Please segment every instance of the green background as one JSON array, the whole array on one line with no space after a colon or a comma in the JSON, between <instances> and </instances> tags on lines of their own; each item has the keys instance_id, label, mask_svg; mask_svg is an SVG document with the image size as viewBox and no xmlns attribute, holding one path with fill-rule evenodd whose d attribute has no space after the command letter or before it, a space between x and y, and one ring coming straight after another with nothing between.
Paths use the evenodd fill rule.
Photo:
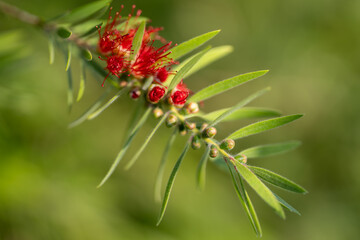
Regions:
<instances>
[{"instance_id":1,"label":"green background","mask_svg":"<svg viewBox=\"0 0 360 240\"><path fill-rule=\"evenodd\" d=\"M202 193L195 188L195 170L202 151L190 151L184 161L177 178L165 217L160 227L155 227L160 205L152 200L155 175L162 151L171 131L162 127L135 166L129 171L124 171L122 164L101 190L95 188L107 170L119 149L133 103L127 97L123 97L100 117L73 129L67 129L67 124L81 114L103 90L89 71L84 100L76 104L71 115L67 113L66 96L67 83L63 56L57 51L54 65L48 65L47 39L41 32L15 20L0 15L0 31L23 29L23 43L32 52L25 60L0 68L0 240L22 239L257 239L236 196L229 175L212 165L208 166L206 190ZM238 74L257 70L270 69L269 73L262 78L205 102L204 111L227 107L263 87L272 86L272 91L250 105L280 109L284 114L305 113L305 117L291 125L237 142L237 150L256 145L298 139L304 143L298 150L280 156L253 161L249 163L268 168L285 176L304 186L309 192L306 196L276 191L302 213L301 217L288 212L286 221L279 218L254 192L250 191L263 228L263 239L355 239L359 237L360 207L359 201L360 177L360 114L358 100L360 73L360 0L263 0L252 1L236 0L152 0L122 1L128 11L133 3L143 10L143 15L152 18L152 26L164 26L163 36L167 39L179 43L192 37L216 29L223 30L210 44L214 46L229 44L236 48L232 54L189 78L186 82L190 88L196 91L209 84ZM56 1L34 0L8 0L6 1L46 19L90 1L70 0ZM155 122L152 118L136 139L127 157L131 157ZM186 139L179 136L167 167L166 179ZM219 126L219 139L248 122L239 122ZM121 1L115 1L114 6L119 6ZM78 63L74 60L75 71Z\"/></svg>"}]
</instances>

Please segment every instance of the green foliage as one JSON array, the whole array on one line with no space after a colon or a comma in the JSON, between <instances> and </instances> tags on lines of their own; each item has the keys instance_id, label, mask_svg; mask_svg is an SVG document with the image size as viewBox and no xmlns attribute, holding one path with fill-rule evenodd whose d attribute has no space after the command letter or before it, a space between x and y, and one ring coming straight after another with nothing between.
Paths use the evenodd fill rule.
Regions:
<instances>
[{"instance_id":1,"label":"green foliage","mask_svg":"<svg viewBox=\"0 0 360 240\"><path fill-rule=\"evenodd\" d=\"M189 53L211 39L215 36L220 32L220 30L216 30L216 31L209 32L199 36L193 38L178 45L174 47L170 50L167 52L172 52L169 54L169 58L175 59L175 60Z\"/></svg>"},{"instance_id":2,"label":"green foliage","mask_svg":"<svg viewBox=\"0 0 360 240\"><path fill-rule=\"evenodd\" d=\"M168 203L172 188L174 184L175 179L180 166L188 150L190 145L190 141L188 141L183 151L177 161L172 171L170 176L166 187L162 204L160 213L157 223L158 226L160 224L162 220Z\"/></svg>"},{"instance_id":3,"label":"green foliage","mask_svg":"<svg viewBox=\"0 0 360 240\"><path fill-rule=\"evenodd\" d=\"M277 118L269 119L271 120L266 120L249 125L238 130L228 136L229 137L226 138L237 139L260 133L289 123L293 121L298 119L304 115L301 114L294 114L296 115L291 115Z\"/></svg>"},{"instance_id":4,"label":"green foliage","mask_svg":"<svg viewBox=\"0 0 360 240\"><path fill-rule=\"evenodd\" d=\"M259 177L265 181L270 183L283 189L297 193L307 193L307 191L303 188L295 183L275 173L265 169L259 167L249 166L249 170L250 169Z\"/></svg>"},{"instance_id":5,"label":"green foliage","mask_svg":"<svg viewBox=\"0 0 360 240\"><path fill-rule=\"evenodd\" d=\"M193 148L199 149L202 144L206 146L198 166L196 174L197 185L200 189L204 188L206 176L206 167L210 154L212 162L224 169L228 169L232 179L236 193L244 209L257 236L262 236L262 231L256 212L243 183L243 179L254 189L257 194L283 218L285 217L282 206L292 212L299 214L298 211L270 190L263 182L270 183L283 189L297 193L306 193L305 189L288 179L266 169L247 165L247 159L265 157L287 152L299 146L301 142L295 141L257 146L246 149L235 156L221 142L214 138L217 131L214 127L219 123L250 118L272 118L245 126L229 135L225 140L230 141L256 134L282 126L300 118L301 114L290 115L281 117L278 111L265 108L243 107L266 92L271 88L266 88L251 95L233 106L221 109L210 113L198 112L198 103L235 88L243 84L266 74L268 70L257 71L239 75L223 80L206 87L195 93L187 100L187 104L172 104L171 94L181 81L198 71L232 52L232 46L207 47L196 53L172 67L169 77L162 83L167 89L160 85L159 78L156 74L143 76L131 73L142 67L128 68L123 71L117 69L123 66L119 63L109 68L109 59L115 51L108 53L102 53L98 37L94 34L106 21L98 18L109 6L111 0L104 0L91 3L55 18L47 22L39 24L49 36L49 46L50 64L54 62L55 46L61 49L65 57L68 80L68 105L71 110L73 103L73 81L71 67L72 57L80 57L80 70L79 89L76 100L80 101L84 95L85 89L85 67L88 67L111 84L97 100L78 118L69 125L70 128L97 117L127 92L135 99L139 98L135 111L122 146L111 166L107 173L98 186L101 187L113 173L129 148L137 133L146 122L152 111L158 110L158 117L162 116L125 167L128 170L137 160L151 141L154 134L167 119L173 116L173 122L167 126L176 126L165 148L159 167L155 185L155 200L160 200L162 179L169 152L173 146L177 134L185 135L189 133L190 139L186 144L171 173L165 191L157 225L162 221L165 212L178 170L189 148L192 139L199 140ZM127 57L127 61L131 64L138 60L139 52L143 46L150 43L144 40L148 18L136 16L129 16L128 20L107 21L105 28L107 35L101 39L122 41L127 31L131 28L136 31L131 43L131 51L119 56L120 59ZM177 60L198 48L218 34L218 29L193 38L169 49L164 50L159 54L164 54L169 60ZM11 35L0 35L0 62L6 49L3 45L7 44L12 47L12 39L18 38L15 33ZM157 102L148 100L154 85L163 89L162 98ZM159 60L155 58L148 59L151 68L162 67L166 61L160 55ZM115 94L105 102L110 92L115 89ZM108 30L109 24L113 24L114 32ZM115 44L116 51L120 51L121 47ZM98 56L106 62L102 62L93 56ZM208 130L213 130L211 137Z\"/></svg>"},{"instance_id":6,"label":"green foliage","mask_svg":"<svg viewBox=\"0 0 360 240\"><path fill-rule=\"evenodd\" d=\"M239 153L239 157L241 155L246 155L247 158L258 158L271 156L280 154L285 153L294 149L301 145L301 141L291 141L287 142L274 144L263 145L254 147L244 150Z\"/></svg>"},{"instance_id":7,"label":"green foliage","mask_svg":"<svg viewBox=\"0 0 360 240\"><path fill-rule=\"evenodd\" d=\"M248 73L233 77L219 82L209 86L199 91L190 98L189 101L193 102L197 102L205 100L212 97L229 90L240 85L244 83L262 76L268 72L268 70L263 70L265 71L260 71Z\"/></svg>"}]
</instances>

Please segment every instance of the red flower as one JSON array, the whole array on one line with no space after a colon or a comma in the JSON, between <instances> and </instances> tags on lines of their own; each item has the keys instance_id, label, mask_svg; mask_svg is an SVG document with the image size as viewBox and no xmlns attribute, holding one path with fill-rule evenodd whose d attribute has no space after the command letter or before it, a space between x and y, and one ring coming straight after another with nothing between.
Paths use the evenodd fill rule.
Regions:
<instances>
[{"instance_id":1,"label":"red flower","mask_svg":"<svg viewBox=\"0 0 360 240\"><path fill-rule=\"evenodd\" d=\"M171 92L169 99L169 103L177 107L183 107L186 102L188 96L190 91L183 82L182 80Z\"/></svg>"},{"instance_id":2,"label":"red flower","mask_svg":"<svg viewBox=\"0 0 360 240\"><path fill-rule=\"evenodd\" d=\"M158 82L164 83L168 77L169 75L169 73L165 67L163 67L158 69L157 70L155 76L155 80L160 81Z\"/></svg>"},{"instance_id":3,"label":"red flower","mask_svg":"<svg viewBox=\"0 0 360 240\"><path fill-rule=\"evenodd\" d=\"M154 104L159 102L163 97L165 95L166 89L165 87L157 84L152 84L154 85L151 85L148 91L147 98L148 101Z\"/></svg>"},{"instance_id":4,"label":"red flower","mask_svg":"<svg viewBox=\"0 0 360 240\"><path fill-rule=\"evenodd\" d=\"M176 63L171 59L166 57L171 53L166 53L169 48L170 48L171 42L168 43L161 47L157 49L152 45L154 41L150 45L144 44L141 48L135 61L130 68L130 73L136 77L141 78L145 77L149 75L155 75L157 71L161 66L166 65L168 66Z\"/></svg>"},{"instance_id":5,"label":"red flower","mask_svg":"<svg viewBox=\"0 0 360 240\"><path fill-rule=\"evenodd\" d=\"M118 77L119 77L119 74L125 72L126 70L126 63L123 57L121 56L115 55L111 55L113 56L106 56L106 59L101 59L103 58L99 57L100 59L106 61L107 63L106 69L109 71L108 75L106 76L102 84L102 88L103 87L106 79L109 75L110 73Z\"/></svg>"}]
</instances>

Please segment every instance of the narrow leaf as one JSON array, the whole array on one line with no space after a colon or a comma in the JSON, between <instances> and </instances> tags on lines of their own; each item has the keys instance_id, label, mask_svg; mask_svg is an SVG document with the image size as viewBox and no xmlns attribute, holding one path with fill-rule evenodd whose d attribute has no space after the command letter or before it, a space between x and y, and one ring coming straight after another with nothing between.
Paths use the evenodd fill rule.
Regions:
<instances>
[{"instance_id":1,"label":"narrow leaf","mask_svg":"<svg viewBox=\"0 0 360 240\"><path fill-rule=\"evenodd\" d=\"M228 116L223 119L222 122L229 121L240 120L242 119L255 118L276 117L281 115L278 111L270 109L262 108L249 107L245 107L235 111ZM200 115L198 116L208 121L213 121L218 117L230 109L231 108L226 108L218 110L204 115Z\"/></svg>"},{"instance_id":2,"label":"narrow leaf","mask_svg":"<svg viewBox=\"0 0 360 240\"><path fill-rule=\"evenodd\" d=\"M160 213L157 224L156 223L157 227L161 222L165 212L168 202L175 179L181 163L185 156L189 148L190 144L190 143L188 140L184 149L176 163L172 171L170 176L166 187L162 205Z\"/></svg>"},{"instance_id":3,"label":"narrow leaf","mask_svg":"<svg viewBox=\"0 0 360 240\"><path fill-rule=\"evenodd\" d=\"M216 31L209 32L191 39L176 46L169 50L167 53L170 53L167 58L171 58L175 60L192 51L211 39L215 36L220 32L220 30L216 30Z\"/></svg>"},{"instance_id":4,"label":"narrow leaf","mask_svg":"<svg viewBox=\"0 0 360 240\"><path fill-rule=\"evenodd\" d=\"M55 54L54 39L51 35L48 40L49 56L49 64L53 64L54 62Z\"/></svg>"},{"instance_id":5,"label":"narrow leaf","mask_svg":"<svg viewBox=\"0 0 360 240\"><path fill-rule=\"evenodd\" d=\"M282 117L275 118L258 122L244 127L236 131L230 135L229 134L228 138L233 139L237 139L241 138L266 131L272 129L273 129L291 122L298 119L304 115L301 114L297 114L293 115L290 115Z\"/></svg>"},{"instance_id":6,"label":"narrow leaf","mask_svg":"<svg viewBox=\"0 0 360 240\"><path fill-rule=\"evenodd\" d=\"M264 70L262 71L252 72L240 75L224 80L221 81L207 87L201 90L192 96L189 100L189 102L197 102L205 100L209 98L217 95L231 89L251 80L255 79L261 76L262 76L268 72L268 70Z\"/></svg>"},{"instance_id":7,"label":"narrow leaf","mask_svg":"<svg viewBox=\"0 0 360 240\"><path fill-rule=\"evenodd\" d=\"M101 23L103 22L99 23L95 25L87 31L80 35L79 37L82 38L88 37L92 35L97 32L100 27L101 27L103 23ZM99 21L98 19L97 21Z\"/></svg>"},{"instance_id":8,"label":"narrow leaf","mask_svg":"<svg viewBox=\"0 0 360 240\"><path fill-rule=\"evenodd\" d=\"M203 190L205 186L206 178L206 168L207 162L209 158L210 149L210 145L206 146L206 149L202 156L198 165L197 172L197 185L200 190Z\"/></svg>"},{"instance_id":9,"label":"narrow leaf","mask_svg":"<svg viewBox=\"0 0 360 240\"><path fill-rule=\"evenodd\" d=\"M209 128L210 127L214 126L222 121L236 111L252 101L270 90L270 88L269 87L255 93L251 95L234 106L219 116L211 123L209 124Z\"/></svg>"},{"instance_id":10,"label":"narrow leaf","mask_svg":"<svg viewBox=\"0 0 360 240\"><path fill-rule=\"evenodd\" d=\"M275 210L277 214L283 218L285 218L284 212L280 204L274 195L271 191L248 167L241 163L237 162L236 161L236 165L237 169L241 175L246 181L255 191L261 198Z\"/></svg>"},{"instance_id":11,"label":"narrow leaf","mask_svg":"<svg viewBox=\"0 0 360 240\"><path fill-rule=\"evenodd\" d=\"M297 184L286 178L266 169L261 168L259 167L249 166L249 169L259 177L265 181L281 188L290 191L298 193L302 193L304 194L308 192L303 188Z\"/></svg>"},{"instance_id":12,"label":"narrow leaf","mask_svg":"<svg viewBox=\"0 0 360 240\"><path fill-rule=\"evenodd\" d=\"M80 61L80 80L79 89L77 97L77 102L79 102L82 98L85 90L86 78L85 71L85 67L82 61Z\"/></svg>"},{"instance_id":13,"label":"narrow leaf","mask_svg":"<svg viewBox=\"0 0 360 240\"><path fill-rule=\"evenodd\" d=\"M164 122L168 115L168 113L167 113L162 116L162 117L155 127L147 137L145 141L141 146L141 147L137 152L135 155L128 163L125 167L125 170L129 170L133 165L139 157L146 147L155 133L158 129Z\"/></svg>"},{"instance_id":14,"label":"narrow leaf","mask_svg":"<svg viewBox=\"0 0 360 240\"><path fill-rule=\"evenodd\" d=\"M288 203L280 197L274 193L273 193L280 203L280 204L291 212L298 214L300 216L301 216L300 212L293 207Z\"/></svg>"},{"instance_id":15,"label":"narrow leaf","mask_svg":"<svg viewBox=\"0 0 360 240\"><path fill-rule=\"evenodd\" d=\"M187 72L191 70L191 69L200 59L209 49L210 48L206 48L200 52L192 59L179 70L174 77L171 82L168 89L169 89L169 91L176 87L181 81L183 79Z\"/></svg>"},{"instance_id":16,"label":"narrow leaf","mask_svg":"<svg viewBox=\"0 0 360 240\"><path fill-rule=\"evenodd\" d=\"M59 36L64 39L65 39L69 38L72 34L72 32L68 29L64 27L59 27L57 30L57 32L58 36Z\"/></svg>"},{"instance_id":17,"label":"narrow leaf","mask_svg":"<svg viewBox=\"0 0 360 240\"><path fill-rule=\"evenodd\" d=\"M107 8L110 4L111 0L103 0L99 1L96 1L77 8L73 10L68 14L59 19L62 22L74 23L82 20L89 17L97 12L102 10L103 8Z\"/></svg>"},{"instance_id":18,"label":"narrow leaf","mask_svg":"<svg viewBox=\"0 0 360 240\"><path fill-rule=\"evenodd\" d=\"M238 182L236 179L234 175L233 171L231 167L227 161L225 161L231 175L234 187L238 197L245 210L251 224L254 230L258 237L261 237L262 233L261 227L256 213L251 201L243 185L242 180L237 171L236 174L238 177Z\"/></svg>"},{"instance_id":19,"label":"narrow leaf","mask_svg":"<svg viewBox=\"0 0 360 240\"><path fill-rule=\"evenodd\" d=\"M68 43L67 56L65 71L68 71L70 67L71 63L72 52L72 48L71 46L73 45L69 44Z\"/></svg>"},{"instance_id":20,"label":"narrow leaf","mask_svg":"<svg viewBox=\"0 0 360 240\"><path fill-rule=\"evenodd\" d=\"M69 108L69 112L70 112L72 108L74 95L73 90L73 82L71 69L69 68L67 72L68 82L67 99L68 106Z\"/></svg>"},{"instance_id":21,"label":"narrow leaf","mask_svg":"<svg viewBox=\"0 0 360 240\"><path fill-rule=\"evenodd\" d=\"M118 165L125 154L131 143L134 137L138 131L142 126L145 122L151 112L151 108L147 108L147 109L143 115L138 122L133 130L130 135L125 142L120 151L116 157L112 165L106 175L97 187L98 188L99 188L105 183L115 170Z\"/></svg>"},{"instance_id":22,"label":"narrow leaf","mask_svg":"<svg viewBox=\"0 0 360 240\"><path fill-rule=\"evenodd\" d=\"M301 145L301 141L290 141L286 142L273 144L263 145L250 148L247 149L240 152L239 155L246 155L247 158L258 158L271 156L281 154L292 150L296 148Z\"/></svg>"},{"instance_id":23,"label":"narrow leaf","mask_svg":"<svg viewBox=\"0 0 360 240\"><path fill-rule=\"evenodd\" d=\"M161 185L163 177L166 161L168 159L168 155L171 148L175 140L177 134L177 130L176 128L170 137L169 141L168 141L162 156L159 166L156 178L154 189L154 198L156 202L160 202L161 198Z\"/></svg>"},{"instance_id":24,"label":"narrow leaf","mask_svg":"<svg viewBox=\"0 0 360 240\"><path fill-rule=\"evenodd\" d=\"M128 88L124 88L120 90L111 98L111 99L102 106L92 113L87 117L88 120L92 120L98 116L112 104L125 92L129 89Z\"/></svg>"},{"instance_id":25,"label":"narrow leaf","mask_svg":"<svg viewBox=\"0 0 360 240\"><path fill-rule=\"evenodd\" d=\"M69 128L73 128L73 127L77 126L87 120L88 116L92 113L98 108L108 95L110 92L111 88L107 88L105 92L98 98L96 102L92 105L78 118L71 123L69 124Z\"/></svg>"},{"instance_id":26,"label":"narrow leaf","mask_svg":"<svg viewBox=\"0 0 360 240\"><path fill-rule=\"evenodd\" d=\"M225 46L221 46L210 49L194 66L186 75L185 77L188 77L198 71L216 61L226 56L232 52L233 52L234 47L227 45L223 45Z\"/></svg>"},{"instance_id":27,"label":"narrow leaf","mask_svg":"<svg viewBox=\"0 0 360 240\"><path fill-rule=\"evenodd\" d=\"M130 58L133 60L136 58L139 51L141 47L142 43L142 41L145 29L146 23L144 20L140 25L133 39L132 43L131 54Z\"/></svg>"}]
</instances>

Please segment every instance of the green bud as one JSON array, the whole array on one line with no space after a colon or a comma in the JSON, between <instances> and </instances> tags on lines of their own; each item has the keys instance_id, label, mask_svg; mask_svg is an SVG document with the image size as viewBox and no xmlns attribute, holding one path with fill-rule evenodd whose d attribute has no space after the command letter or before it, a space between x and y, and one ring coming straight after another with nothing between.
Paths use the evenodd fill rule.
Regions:
<instances>
[{"instance_id":1,"label":"green bud","mask_svg":"<svg viewBox=\"0 0 360 240\"><path fill-rule=\"evenodd\" d=\"M188 104L186 108L189 114L193 114L199 112L199 107L197 103L193 102L192 102Z\"/></svg>"},{"instance_id":2,"label":"green bud","mask_svg":"<svg viewBox=\"0 0 360 240\"><path fill-rule=\"evenodd\" d=\"M216 128L212 127L208 128L206 128L203 132L203 136L207 138L212 138L216 135L217 131Z\"/></svg>"},{"instance_id":3,"label":"green bud","mask_svg":"<svg viewBox=\"0 0 360 240\"><path fill-rule=\"evenodd\" d=\"M161 109L157 107L157 108L154 109L153 112L155 118L159 118L160 117L164 114L162 110L163 109Z\"/></svg>"},{"instance_id":4,"label":"green bud","mask_svg":"<svg viewBox=\"0 0 360 240\"><path fill-rule=\"evenodd\" d=\"M201 146L201 142L199 136L198 137L197 135L193 137L192 142L192 148L195 150L199 149Z\"/></svg>"},{"instance_id":5,"label":"green bud","mask_svg":"<svg viewBox=\"0 0 360 240\"><path fill-rule=\"evenodd\" d=\"M207 123L203 123L199 129L200 131L204 131L208 126L208 124Z\"/></svg>"},{"instance_id":6,"label":"green bud","mask_svg":"<svg viewBox=\"0 0 360 240\"><path fill-rule=\"evenodd\" d=\"M218 150L216 146L214 145L213 144L210 148L210 151L209 156L212 158L214 158L218 156Z\"/></svg>"},{"instance_id":7,"label":"green bud","mask_svg":"<svg viewBox=\"0 0 360 240\"><path fill-rule=\"evenodd\" d=\"M174 114L169 114L169 115L166 120L166 125L167 127L171 127L177 124L178 119L177 118Z\"/></svg>"},{"instance_id":8,"label":"green bud","mask_svg":"<svg viewBox=\"0 0 360 240\"><path fill-rule=\"evenodd\" d=\"M231 139L226 139L222 141L220 145L220 148L226 150L231 150L233 149L235 145L235 141Z\"/></svg>"},{"instance_id":9,"label":"green bud","mask_svg":"<svg viewBox=\"0 0 360 240\"><path fill-rule=\"evenodd\" d=\"M194 123L185 122L185 127L190 130L194 129L196 126L196 124Z\"/></svg>"}]
</instances>

